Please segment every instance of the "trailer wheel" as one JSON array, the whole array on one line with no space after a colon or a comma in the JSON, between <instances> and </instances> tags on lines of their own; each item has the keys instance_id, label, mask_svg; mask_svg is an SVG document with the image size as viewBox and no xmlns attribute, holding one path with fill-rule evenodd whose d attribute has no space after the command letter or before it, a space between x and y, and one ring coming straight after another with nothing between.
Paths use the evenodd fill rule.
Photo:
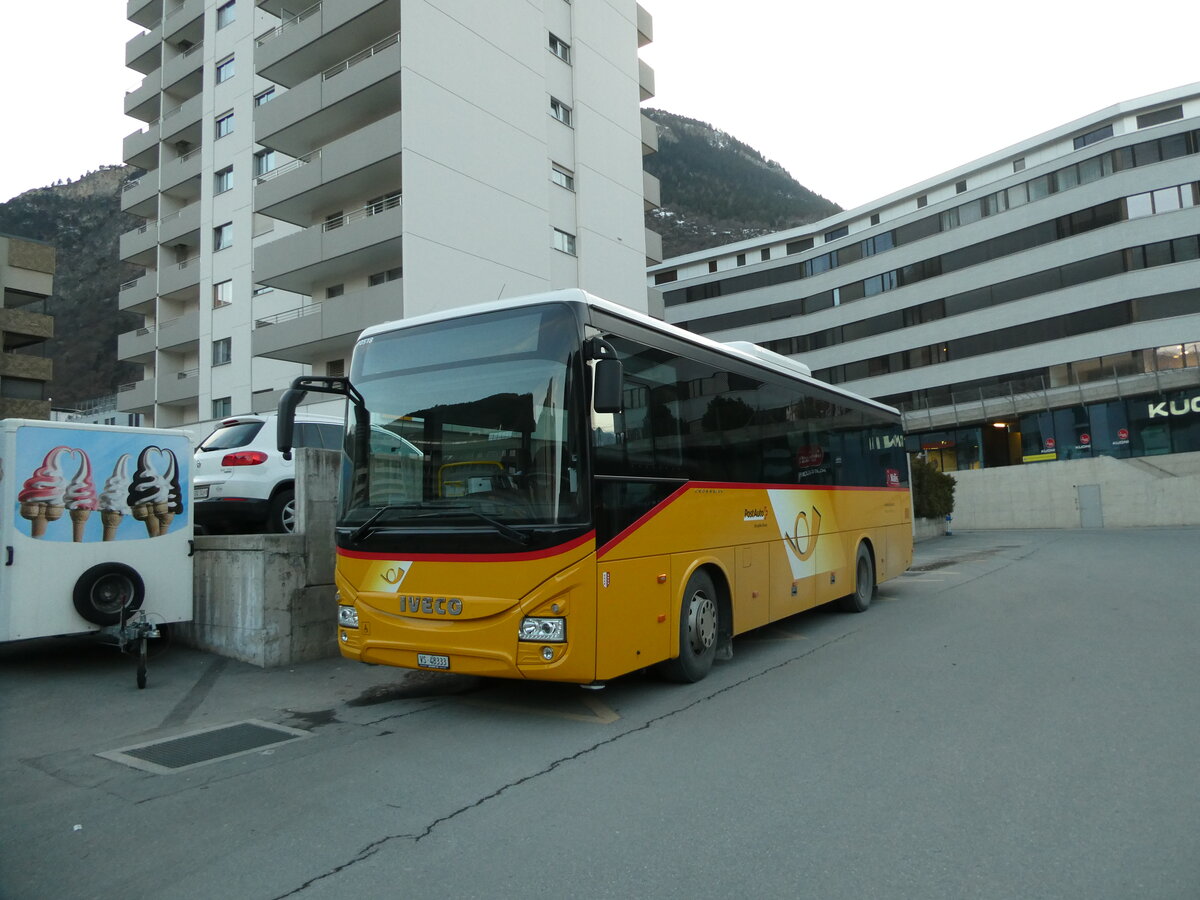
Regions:
<instances>
[{"instance_id":1,"label":"trailer wheel","mask_svg":"<svg viewBox=\"0 0 1200 900\"><path fill-rule=\"evenodd\" d=\"M83 573L76 583L73 594L74 607L82 617L95 625L108 626L120 624L123 611L126 618L141 607L145 592L143 580L135 569L120 563L110 562L94 566Z\"/></svg>"}]
</instances>

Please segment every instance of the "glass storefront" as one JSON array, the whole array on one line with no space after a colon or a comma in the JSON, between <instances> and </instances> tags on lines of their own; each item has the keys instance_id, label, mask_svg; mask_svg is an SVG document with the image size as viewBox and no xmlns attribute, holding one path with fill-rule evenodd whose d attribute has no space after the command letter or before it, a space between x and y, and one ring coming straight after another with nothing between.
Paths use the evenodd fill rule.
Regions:
<instances>
[{"instance_id":1,"label":"glass storefront","mask_svg":"<svg viewBox=\"0 0 1200 900\"><path fill-rule=\"evenodd\" d=\"M981 429L962 429L914 434L908 437L908 451L922 453L943 471L1106 456L1121 458L1200 451L1200 387L1182 391L1110 401L1027 414L1006 426L1013 436L1007 454L1003 443L985 442L981 459Z\"/></svg>"}]
</instances>

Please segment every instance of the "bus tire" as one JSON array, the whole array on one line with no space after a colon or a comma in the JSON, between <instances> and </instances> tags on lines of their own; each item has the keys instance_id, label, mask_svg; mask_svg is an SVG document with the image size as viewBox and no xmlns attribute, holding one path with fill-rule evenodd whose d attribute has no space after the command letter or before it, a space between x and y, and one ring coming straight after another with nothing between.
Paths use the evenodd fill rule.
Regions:
<instances>
[{"instance_id":1,"label":"bus tire","mask_svg":"<svg viewBox=\"0 0 1200 900\"><path fill-rule=\"evenodd\" d=\"M109 562L94 566L83 573L77 581L73 593L73 602L76 610L86 621L99 626L110 626L120 624L123 612L126 619L143 604L145 592L143 580L135 569L121 563Z\"/></svg>"},{"instance_id":2,"label":"bus tire","mask_svg":"<svg viewBox=\"0 0 1200 900\"><path fill-rule=\"evenodd\" d=\"M853 592L840 600L839 604L842 611L850 613L861 613L866 611L869 607L876 591L875 564L872 555L866 543L862 542L858 547L855 568L855 587Z\"/></svg>"},{"instance_id":3,"label":"bus tire","mask_svg":"<svg viewBox=\"0 0 1200 900\"><path fill-rule=\"evenodd\" d=\"M711 577L701 569L690 576L683 594L679 618L679 655L660 664L659 671L666 680L681 683L693 683L702 680L711 669L716 652L719 629L719 606L717 593Z\"/></svg>"}]
</instances>

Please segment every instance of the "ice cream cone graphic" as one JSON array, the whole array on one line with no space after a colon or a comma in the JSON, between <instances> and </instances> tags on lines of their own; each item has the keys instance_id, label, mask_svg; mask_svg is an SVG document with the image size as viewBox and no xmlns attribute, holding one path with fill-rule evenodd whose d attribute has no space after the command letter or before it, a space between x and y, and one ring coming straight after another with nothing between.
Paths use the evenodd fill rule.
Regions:
<instances>
[{"instance_id":1,"label":"ice cream cone graphic","mask_svg":"<svg viewBox=\"0 0 1200 900\"><path fill-rule=\"evenodd\" d=\"M86 522L99 503L92 475L91 461L83 450L74 450L73 454L80 459L79 467L66 489L64 495L66 506L69 510L72 523L72 538L74 542L83 542Z\"/></svg>"},{"instance_id":2,"label":"ice cream cone graphic","mask_svg":"<svg viewBox=\"0 0 1200 900\"><path fill-rule=\"evenodd\" d=\"M20 514L31 522L31 536L38 539L45 534L47 523L60 519L64 510L64 493L67 484L62 472L62 458L74 452L68 447L61 446L51 449L45 456L42 463L25 482L17 498L20 505Z\"/></svg>"},{"instance_id":3,"label":"ice cream cone graphic","mask_svg":"<svg viewBox=\"0 0 1200 900\"><path fill-rule=\"evenodd\" d=\"M176 477L177 465L173 452L155 446L143 448L139 455L135 474L127 496L129 507L135 520L143 522L150 538L165 534L178 507L172 504L172 479Z\"/></svg>"},{"instance_id":4,"label":"ice cream cone graphic","mask_svg":"<svg viewBox=\"0 0 1200 900\"><path fill-rule=\"evenodd\" d=\"M127 501L131 478L129 469L131 456L124 453L117 461L110 476L105 483L104 489L99 498L99 504L103 529L103 541L111 541L116 539L117 532L125 515L129 510Z\"/></svg>"}]
</instances>

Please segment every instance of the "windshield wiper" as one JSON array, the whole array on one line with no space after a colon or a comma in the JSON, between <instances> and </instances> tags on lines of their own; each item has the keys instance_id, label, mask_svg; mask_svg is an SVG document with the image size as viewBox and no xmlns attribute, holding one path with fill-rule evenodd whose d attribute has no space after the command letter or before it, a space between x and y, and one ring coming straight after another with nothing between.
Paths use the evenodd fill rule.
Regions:
<instances>
[{"instance_id":1,"label":"windshield wiper","mask_svg":"<svg viewBox=\"0 0 1200 900\"><path fill-rule=\"evenodd\" d=\"M405 504L403 505L385 505L380 507L350 535L350 541L354 543L361 542L374 531L376 522L389 512L408 510L428 510L418 515L409 518L423 518L436 517L443 511L448 511L454 514L463 514L476 517L491 526L502 536L518 544L527 545L532 539L531 534L519 530L483 513L464 505L430 506L422 504Z\"/></svg>"}]
</instances>

